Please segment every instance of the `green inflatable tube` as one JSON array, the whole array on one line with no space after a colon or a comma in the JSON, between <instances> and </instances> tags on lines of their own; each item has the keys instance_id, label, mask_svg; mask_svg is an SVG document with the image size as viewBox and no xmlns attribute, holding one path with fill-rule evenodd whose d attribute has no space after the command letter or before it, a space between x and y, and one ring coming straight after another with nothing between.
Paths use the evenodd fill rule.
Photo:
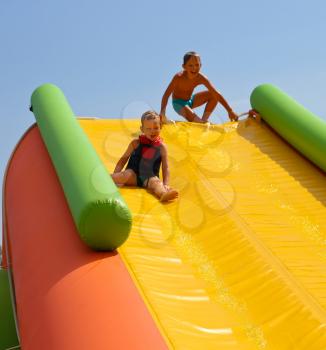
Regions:
<instances>
[{"instance_id":1,"label":"green inflatable tube","mask_svg":"<svg viewBox=\"0 0 326 350\"><path fill-rule=\"evenodd\" d=\"M12 348L18 349L19 343L16 331L13 310L11 301L8 271L4 269L0 269L0 350L6 350Z\"/></svg>"},{"instance_id":2,"label":"green inflatable tube","mask_svg":"<svg viewBox=\"0 0 326 350\"><path fill-rule=\"evenodd\" d=\"M268 84L264 84L255 88L252 93L250 99L252 106L270 126L295 148L316 165L326 172L326 159L325 155L326 149L326 123L321 119L305 108L275 86Z\"/></svg>"},{"instance_id":3,"label":"green inflatable tube","mask_svg":"<svg viewBox=\"0 0 326 350\"><path fill-rule=\"evenodd\" d=\"M78 231L83 241L92 249L105 251L117 249L127 238L131 228L132 218L129 210L107 170L76 119L62 91L57 87L51 84L44 84L34 91L31 98L31 109L35 116L40 131L55 168L63 189Z\"/></svg>"}]
</instances>

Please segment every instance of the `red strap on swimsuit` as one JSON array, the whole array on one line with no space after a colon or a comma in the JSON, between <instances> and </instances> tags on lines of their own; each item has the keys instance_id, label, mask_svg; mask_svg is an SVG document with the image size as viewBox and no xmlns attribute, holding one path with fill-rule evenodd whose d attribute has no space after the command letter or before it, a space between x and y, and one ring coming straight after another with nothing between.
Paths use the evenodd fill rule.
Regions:
<instances>
[{"instance_id":1,"label":"red strap on swimsuit","mask_svg":"<svg viewBox=\"0 0 326 350\"><path fill-rule=\"evenodd\" d=\"M162 144L163 140L159 135L156 139L152 140L148 139L145 135L140 135L139 138L139 142L142 144L152 145L155 146L160 146Z\"/></svg>"}]
</instances>

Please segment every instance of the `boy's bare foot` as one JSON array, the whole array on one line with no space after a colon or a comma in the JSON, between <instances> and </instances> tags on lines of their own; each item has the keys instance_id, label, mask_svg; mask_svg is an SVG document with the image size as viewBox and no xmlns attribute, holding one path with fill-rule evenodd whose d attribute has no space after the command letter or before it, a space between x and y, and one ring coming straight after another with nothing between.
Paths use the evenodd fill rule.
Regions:
<instances>
[{"instance_id":1,"label":"boy's bare foot","mask_svg":"<svg viewBox=\"0 0 326 350\"><path fill-rule=\"evenodd\" d=\"M178 191L173 189L171 189L167 191L161 195L160 200L162 202L163 202L167 201L172 200L178 197Z\"/></svg>"},{"instance_id":2,"label":"boy's bare foot","mask_svg":"<svg viewBox=\"0 0 326 350\"><path fill-rule=\"evenodd\" d=\"M162 124L175 124L175 121L168 119L165 115L161 115L161 120Z\"/></svg>"}]
</instances>

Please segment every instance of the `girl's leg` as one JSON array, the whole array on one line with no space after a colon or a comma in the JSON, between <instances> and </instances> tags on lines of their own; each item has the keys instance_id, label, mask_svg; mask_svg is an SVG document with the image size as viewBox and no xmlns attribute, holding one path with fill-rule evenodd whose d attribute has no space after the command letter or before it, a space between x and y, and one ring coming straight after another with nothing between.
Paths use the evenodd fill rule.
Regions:
<instances>
[{"instance_id":1,"label":"girl's leg","mask_svg":"<svg viewBox=\"0 0 326 350\"><path fill-rule=\"evenodd\" d=\"M218 98L214 96L208 91L204 91L198 93L194 95L193 105L192 108L195 108L207 103L203 114L202 121L206 122L215 108L218 102Z\"/></svg>"},{"instance_id":2,"label":"girl's leg","mask_svg":"<svg viewBox=\"0 0 326 350\"><path fill-rule=\"evenodd\" d=\"M137 179L136 175L134 171L130 169L126 169L126 170L116 173L111 174L111 176L114 182L119 186L127 185L128 186L136 186L137 184Z\"/></svg>"},{"instance_id":3,"label":"girl's leg","mask_svg":"<svg viewBox=\"0 0 326 350\"><path fill-rule=\"evenodd\" d=\"M166 201L174 199L178 197L178 191L177 191L173 189L166 189L162 182L161 181L158 177L152 177L148 179L147 187L150 192L151 192L162 201Z\"/></svg>"}]
</instances>

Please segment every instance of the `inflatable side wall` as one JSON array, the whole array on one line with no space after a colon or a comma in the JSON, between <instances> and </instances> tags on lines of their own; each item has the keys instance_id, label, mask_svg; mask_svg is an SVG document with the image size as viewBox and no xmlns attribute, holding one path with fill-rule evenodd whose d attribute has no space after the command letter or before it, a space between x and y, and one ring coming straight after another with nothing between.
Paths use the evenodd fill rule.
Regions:
<instances>
[{"instance_id":1,"label":"inflatable side wall","mask_svg":"<svg viewBox=\"0 0 326 350\"><path fill-rule=\"evenodd\" d=\"M45 84L35 90L31 98L31 108L36 118L38 126L59 178L80 236L90 247L96 250L113 250L120 246L128 237L131 226L131 215L128 208L109 174L78 123L65 97L59 88L50 84Z\"/></svg>"},{"instance_id":2,"label":"inflatable side wall","mask_svg":"<svg viewBox=\"0 0 326 350\"><path fill-rule=\"evenodd\" d=\"M301 153L324 171L326 171L326 159L325 155L326 145L326 123L321 119L305 108L278 88L270 84L264 84L255 88L252 93L250 99L252 107L259 112L263 119L281 136Z\"/></svg>"}]
</instances>

